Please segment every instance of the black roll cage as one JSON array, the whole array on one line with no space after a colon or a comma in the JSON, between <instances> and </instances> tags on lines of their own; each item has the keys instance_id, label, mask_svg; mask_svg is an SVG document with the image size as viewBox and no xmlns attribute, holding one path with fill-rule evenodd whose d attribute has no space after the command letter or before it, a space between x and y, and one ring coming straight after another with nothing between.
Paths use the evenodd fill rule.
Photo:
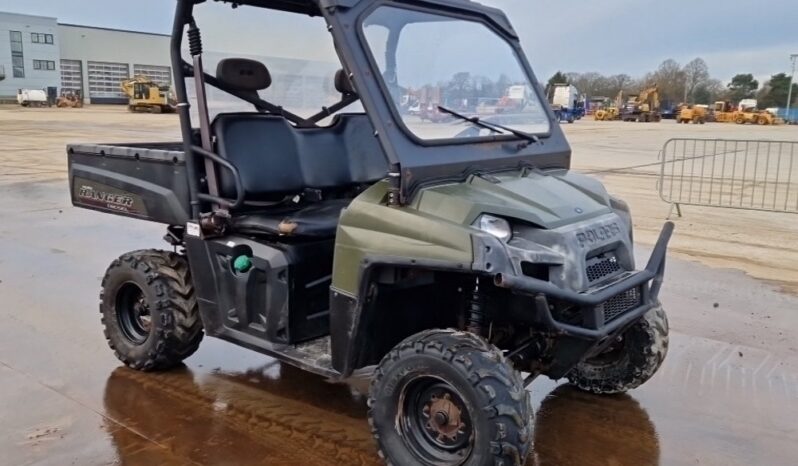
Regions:
<instances>
[{"instance_id":1,"label":"black roll cage","mask_svg":"<svg viewBox=\"0 0 798 466\"><path fill-rule=\"evenodd\" d=\"M203 202L226 209L240 207L244 202L244 193L238 169L218 155L206 143L202 147L193 143L195 136L191 121L190 108L185 78L196 77L196 67L182 58L183 38L188 25L192 56L202 55L202 47L199 41L199 31L193 17L193 9L196 4L202 3L206 0L177 0L170 45L171 61L174 76L177 111L179 117L185 155L192 219L200 219ZM330 106L323 106L319 112L306 118L302 117L263 99L255 92L247 92L234 89L227 85L216 77L202 70L202 82L218 89L253 105L258 112L281 116L298 127L318 127L317 123L359 100L359 96L353 93L343 94L341 100ZM313 2L289 0L266 0L246 2L230 2L234 9L241 4L248 4L315 16L319 15L318 9L312 8ZM215 194L218 190L216 175L207 171L215 171L216 165L231 172L235 181L236 199L228 199ZM209 193L200 192L197 158L204 159ZM200 132L209 132L209 126L206 102L200 102ZM209 141L209 134L202 134L202 141ZM200 92L197 99L204 99L204 92Z\"/></svg>"}]
</instances>

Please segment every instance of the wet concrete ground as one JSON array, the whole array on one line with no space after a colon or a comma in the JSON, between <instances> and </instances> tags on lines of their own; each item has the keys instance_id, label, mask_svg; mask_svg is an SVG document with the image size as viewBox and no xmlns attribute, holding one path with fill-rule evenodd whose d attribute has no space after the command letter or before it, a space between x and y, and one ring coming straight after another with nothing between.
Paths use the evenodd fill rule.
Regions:
<instances>
[{"instance_id":1,"label":"wet concrete ground","mask_svg":"<svg viewBox=\"0 0 798 466\"><path fill-rule=\"evenodd\" d=\"M365 396L358 391L362 381L349 385L335 384L216 339L206 339L184 368L167 373L143 374L119 366L102 337L97 306L100 279L110 261L123 252L144 247L166 247L161 226L70 208L64 176L32 178L0 177L0 400L0 465L189 465L340 465L379 464L365 417ZM715 269L671 258L663 297L672 324L671 349L662 370L646 385L623 396L599 397L583 394L557 382L539 378L530 387L536 413L535 448L528 465L798 465L798 341L793 334L798 326L798 299L736 271ZM640 247L641 261L649 251Z\"/></svg>"}]
</instances>

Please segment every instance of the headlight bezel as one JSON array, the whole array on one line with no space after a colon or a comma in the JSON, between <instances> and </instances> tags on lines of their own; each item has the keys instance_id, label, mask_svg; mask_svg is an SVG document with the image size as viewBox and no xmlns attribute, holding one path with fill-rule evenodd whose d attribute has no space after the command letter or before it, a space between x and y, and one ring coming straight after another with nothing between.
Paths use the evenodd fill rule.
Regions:
<instances>
[{"instance_id":1,"label":"headlight bezel","mask_svg":"<svg viewBox=\"0 0 798 466\"><path fill-rule=\"evenodd\" d=\"M480 214L471 226L490 235L506 243L512 238L513 234L512 228L508 220L504 218L489 214Z\"/></svg>"}]
</instances>

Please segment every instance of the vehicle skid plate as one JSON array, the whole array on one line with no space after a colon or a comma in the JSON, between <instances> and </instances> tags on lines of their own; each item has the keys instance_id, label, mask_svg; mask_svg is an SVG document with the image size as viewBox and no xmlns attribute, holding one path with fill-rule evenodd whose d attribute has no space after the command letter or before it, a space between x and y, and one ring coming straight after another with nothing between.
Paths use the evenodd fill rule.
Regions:
<instances>
[{"instance_id":1,"label":"vehicle skid plate","mask_svg":"<svg viewBox=\"0 0 798 466\"><path fill-rule=\"evenodd\" d=\"M602 340L636 321L657 304L664 273L667 247L675 225L667 221L662 230L646 267L642 270L628 274L621 279L601 288L584 293L576 292L556 286L549 282L529 277L513 275L495 274L494 281L497 286L534 297L536 311L544 324L552 330L564 335L591 340ZM570 303L582 307L584 313L597 313L597 308L611 299L636 288L640 290L640 298L639 305L629 309L609 322L605 322L604 317L585 320L597 322L592 328L578 326L557 321L552 315L548 301L552 298Z\"/></svg>"}]
</instances>

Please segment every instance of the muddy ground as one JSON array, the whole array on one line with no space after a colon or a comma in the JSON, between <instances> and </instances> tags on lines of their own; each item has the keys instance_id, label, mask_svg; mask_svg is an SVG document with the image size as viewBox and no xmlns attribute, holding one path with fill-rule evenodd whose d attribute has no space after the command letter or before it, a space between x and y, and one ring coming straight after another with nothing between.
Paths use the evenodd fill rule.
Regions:
<instances>
[{"instance_id":1,"label":"muddy ground","mask_svg":"<svg viewBox=\"0 0 798 466\"><path fill-rule=\"evenodd\" d=\"M363 381L339 386L218 340L208 339L180 371L144 375L119 366L102 338L96 303L100 279L109 262L124 251L146 247L163 247L161 226L70 208L66 184L65 143L173 140L178 133L175 115L130 114L113 107L56 110L0 107L0 240L0 464L91 465L378 464L365 417ZM582 394L559 382L541 378L530 386L536 412L535 448L529 465L632 465L795 464L798 453L798 297L790 293L798 290L798 216L687 207L677 225L663 298L672 325L671 349L663 368L650 383L623 396L601 398ZM566 128L574 150L574 167L597 172L610 189L630 202L635 215L640 262L644 260L669 207L656 197L654 166L611 173L606 170L656 162L658 148L670 137L699 137L797 139L798 129L725 125L683 126L668 122L650 125L581 121Z\"/></svg>"}]
</instances>

